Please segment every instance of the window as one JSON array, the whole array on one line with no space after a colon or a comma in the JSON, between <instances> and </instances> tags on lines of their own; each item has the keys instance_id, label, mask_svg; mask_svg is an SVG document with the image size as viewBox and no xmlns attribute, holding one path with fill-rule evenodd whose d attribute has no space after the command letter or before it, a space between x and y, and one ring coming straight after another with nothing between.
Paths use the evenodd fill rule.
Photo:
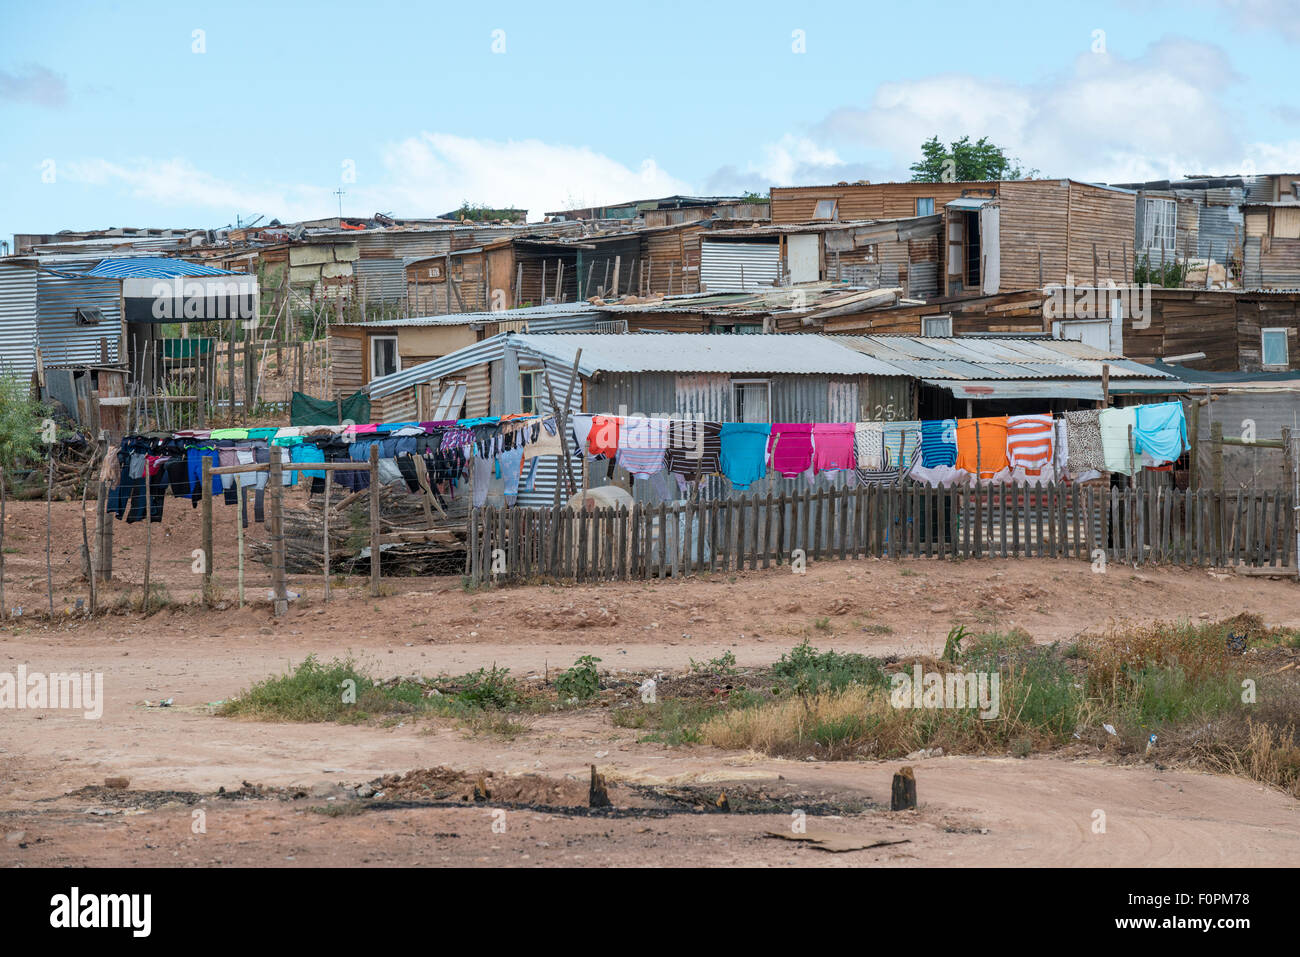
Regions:
<instances>
[{"instance_id":1,"label":"window","mask_svg":"<svg viewBox=\"0 0 1300 957\"><path fill-rule=\"evenodd\" d=\"M397 337L393 336L371 337L371 380L392 374L400 370L400 363L397 350Z\"/></svg>"},{"instance_id":2,"label":"window","mask_svg":"<svg viewBox=\"0 0 1300 957\"><path fill-rule=\"evenodd\" d=\"M770 381L765 379L733 380L733 420L739 422L767 423L771 421Z\"/></svg>"},{"instance_id":3,"label":"window","mask_svg":"<svg viewBox=\"0 0 1300 957\"><path fill-rule=\"evenodd\" d=\"M431 421L443 421L460 418L466 395L467 387L465 381L449 381L444 383L431 416Z\"/></svg>"},{"instance_id":4,"label":"window","mask_svg":"<svg viewBox=\"0 0 1300 957\"><path fill-rule=\"evenodd\" d=\"M927 216L934 215L935 211L935 201L933 197L919 198L915 199L915 216Z\"/></svg>"},{"instance_id":5,"label":"window","mask_svg":"<svg viewBox=\"0 0 1300 957\"><path fill-rule=\"evenodd\" d=\"M1144 210L1144 246L1149 252L1162 249L1172 252L1177 249L1176 230L1176 204L1175 200L1155 199L1146 199Z\"/></svg>"},{"instance_id":6,"label":"window","mask_svg":"<svg viewBox=\"0 0 1300 957\"><path fill-rule=\"evenodd\" d=\"M533 414L541 411L542 390L544 389L543 374L539 369L532 371L524 371L520 373L520 386L521 406L519 411L526 413Z\"/></svg>"},{"instance_id":7,"label":"window","mask_svg":"<svg viewBox=\"0 0 1300 957\"><path fill-rule=\"evenodd\" d=\"M1261 339L1262 365L1267 368L1276 367L1284 369L1289 367L1288 340L1288 331L1284 328L1263 328L1261 332Z\"/></svg>"},{"instance_id":8,"label":"window","mask_svg":"<svg viewBox=\"0 0 1300 957\"><path fill-rule=\"evenodd\" d=\"M817 201L813 217L814 219L825 220L837 220L837 200L833 199L824 199Z\"/></svg>"},{"instance_id":9,"label":"window","mask_svg":"<svg viewBox=\"0 0 1300 957\"><path fill-rule=\"evenodd\" d=\"M922 322L922 336L952 337L952 318L948 314L943 316L923 317Z\"/></svg>"},{"instance_id":10,"label":"window","mask_svg":"<svg viewBox=\"0 0 1300 957\"><path fill-rule=\"evenodd\" d=\"M76 324L81 325L98 325L103 319L102 311L98 308L86 307L78 307L76 310Z\"/></svg>"}]
</instances>

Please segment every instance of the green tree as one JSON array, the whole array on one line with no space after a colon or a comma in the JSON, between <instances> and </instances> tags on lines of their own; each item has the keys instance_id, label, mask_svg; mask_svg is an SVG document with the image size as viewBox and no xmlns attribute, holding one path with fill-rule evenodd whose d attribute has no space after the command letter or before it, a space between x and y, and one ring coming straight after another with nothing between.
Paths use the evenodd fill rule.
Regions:
<instances>
[{"instance_id":1,"label":"green tree","mask_svg":"<svg viewBox=\"0 0 1300 957\"><path fill-rule=\"evenodd\" d=\"M4 466L7 481L11 472L39 461L42 457L42 423L48 415L48 409L30 398L28 385L19 377L0 372L0 465Z\"/></svg>"},{"instance_id":2,"label":"green tree","mask_svg":"<svg viewBox=\"0 0 1300 957\"><path fill-rule=\"evenodd\" d=\"M913 182L958 182L1012 180L1035 175L1038 170L1022 171L1017 160L1007 155L1005 149L994 144L985 136L972 143L967 135L945 147L936 134L921 145L922 159L910 166Z\"/></svg>"}]
</instances>

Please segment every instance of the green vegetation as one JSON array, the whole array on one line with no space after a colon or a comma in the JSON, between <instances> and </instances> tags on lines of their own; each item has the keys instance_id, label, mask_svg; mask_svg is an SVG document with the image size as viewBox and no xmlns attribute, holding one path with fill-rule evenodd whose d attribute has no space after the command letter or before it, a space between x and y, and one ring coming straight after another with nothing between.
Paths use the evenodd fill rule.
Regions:
<instances>
[{"instance_id":1,"label":"green vegetation","mask_svg":"<svg viewBox=\"0 0 1300 957\"><path fill-rule=\"evenodd\" d=\"M727 675L735 673L736 658L733 652L726 650L723 654L704 662L697 662L694 658L689 659L689 670L694 674L706 673L723 675Z\"/></svg>"},{"instance_id":2,"label":"green vegetation","mask_svg":"<svg viewBox=\"0 0 1300 957\"><path fill-rule=\"evenodd\" d=\"M599 692L599 677L595 665L602 659L589 655L582 655L574 665L560 674L555 681L555 687L562 701L574 700L581 702L591 699Z\"/></svg>"},{"instance_id":3,"label":"green vegetation","mask_svg":"<svg viewBox=\"0 0 1300 957\"><path fill-rule=\"evenodd\" d=\"M1015 180L1032 177L1038 174L1037 170L1022 171L1017 161L1007 155L1005 150L983 137L972 143L967 135L945 147L936 134L921 145L922 159L910 167L913 182L965 182Z\"/></svg>"},{"instance_id":4,"label":"green vegetation","mask_svg":"<svg viewBox=\"0 0 1300 957\"><path fill-rule=\"evenodd\" d=\"M33 468L43 457L42 422L50 416L50 410L30 397L30 389L20 377L0 373L0 466L4 467L6 480L12 484L11 473L22 469Z\"/></svg>"},{"instance_id":5,"label":"green vegetation","mask_svg":"<svg viewBox=\"0 0 1300 957\"><path fill-rule=\"evenodd\" d=\"M1149 254L1144 253L1134 261L1134 282L1139 285L1151 285L1169 288L1180 288L1186 285L1186 278L1191 266L1186 262L1170 261L1163 264L1152 264Z\"/></svg>"}]
</instances>

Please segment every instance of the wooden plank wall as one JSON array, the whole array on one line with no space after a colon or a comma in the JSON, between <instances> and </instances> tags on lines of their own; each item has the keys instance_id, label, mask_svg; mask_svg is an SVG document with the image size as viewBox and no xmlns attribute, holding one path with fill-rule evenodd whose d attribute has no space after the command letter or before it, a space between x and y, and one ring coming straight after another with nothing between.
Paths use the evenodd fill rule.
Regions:
<instances>
[{"instance_id":1,"label":"wooden plank wall","mask_svg":"<svg viewBox=\"0 0 1300 957\"><path fill-rule=\"evenodd\" d=\"M999 187L998 182L840 184L823 186L771 188L772 223L792 223L812 221L817 202L823 199L838 199L838 217L840 221L904 218L916 216L915 199L925 197L934 198L935 213L941 212L945 203L969 194L993 194Z\"/></svg>"},{"instance_id":2,"label":"wooden plank wall","mask_svg":"<svg viewBox=\"0 0 1300 957\"><path fill-rule=\"evenodd\" d=\"M361 389L365 382L364 373L364 353L365 335L364 331L336 327L331 330L329 339L330 367L330 383L334 396L348 396Z\"/></svg>"}]
</instances>

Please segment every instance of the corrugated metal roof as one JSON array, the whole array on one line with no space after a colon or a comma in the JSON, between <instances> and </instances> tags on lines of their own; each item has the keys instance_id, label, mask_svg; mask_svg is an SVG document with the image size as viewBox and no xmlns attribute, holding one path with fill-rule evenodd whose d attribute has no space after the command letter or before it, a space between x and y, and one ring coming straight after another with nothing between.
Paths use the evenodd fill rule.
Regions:
<instances>
[{"instance_id":1,"label":"corrugated metal roof","mask_svg":"<svg viewBox=\"0 0 1300 957\"><path fill-rule=\"evenodd\" d=\"M981 400L1056 398L1098 401L1103 400L1103 391L1099 381L1080 379L1035 379L1027 381L1012 381L1000 379L958 381L943 379L924 379L927 384L950 391L955 398ZM1111 394L1157 394L1189 392L1189 384L1173 378L1125 379L1122 384L1111 383Z\"/></svg>"},{"instance_id":2,"label":"corrugated metal roof","mask_svg":"<svg viewBox=\"0 0 1300 957\"><path fill-rule=\"evenodd\" d=\"M175 277L235 275L235 273L209 266L172 258L154 257L132 257L130 258L111 258L103 260L85 274L90 277L107 278L171 278Z\"/></svg>"},{"instance_id":3,"label":"corrugated metal roof","mask_svg":"<svg viewBox=\"0 0 1300 957\"><path fill-rule=\"evenodd\" d=\"M495 322L582 316L601 312L603 308L585 302L577 303L561 303L498 311L482 311L418 317L405 317L367 322L343 323L333 323L333 327L344 326L360 328L380 328L434 326L454 326L488 322Z\"/></svg>"},{"instance_id":4,"label":"corrugated metal roof","mask_svg":"<svg viewBox=\"0 0 1300 957\"><path fill-rule=\"evenodd\" d=\"M580 373L590 376L598 372L757 373L900 376L897 368L847 347L832 337L807 334L729 335L685 333L679 334L636 334L617 335L556 333L543 335L514 335L511 341L527 353L572 362L577 350L581 349Z\"/></svg>"},{"instance_id":5,"label":"corrugated metal roof","mask_svg":"<svg viewBox=\"0 0 1300 957\"><path fill-rule=\"evenodd\" d=\"M848 346L896 367L911 376L927 380L1004 380L1086 378L1100 379L1102 364L1109 365L1111 378L1139 377L1161 378L1165 375L1119 355L1102 351L1078 341L1040 338L990 337L920 337L896 335L836 336Z\"/></svg>"}]
</instances>

